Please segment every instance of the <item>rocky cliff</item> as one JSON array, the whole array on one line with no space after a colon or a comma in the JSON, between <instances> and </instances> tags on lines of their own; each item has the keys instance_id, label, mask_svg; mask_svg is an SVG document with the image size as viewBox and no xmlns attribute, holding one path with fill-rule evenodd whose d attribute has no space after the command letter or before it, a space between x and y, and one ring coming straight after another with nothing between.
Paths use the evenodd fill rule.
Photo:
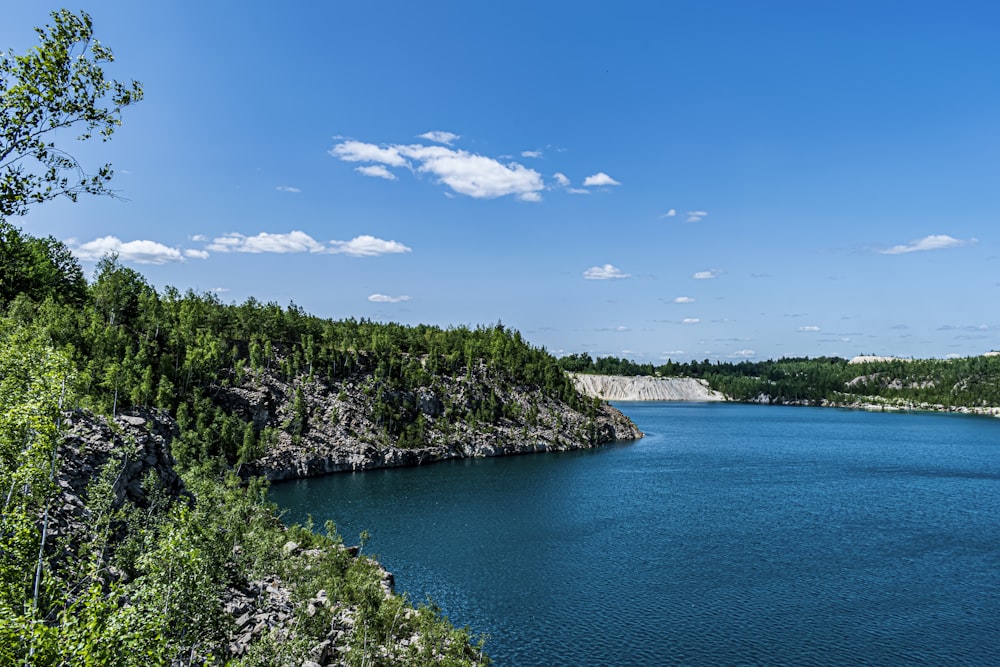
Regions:
<instances>
[{"instance_id":1,"label":"rocky cliff","mask_svg":"<svg viewBox=\"0 0 1000 667\"><path fill-rule=\"evenodd\" d=\"M635 401L722 401L727 399L724 395L709 388L707 380L691 378L666 378L643 376L618 376L579 374L571 374L578 390L586 395L606 400Z\"/></svg>"},{"instance_id":2,"label":"rocky cliff","mask_svg":"<svg viewBox=\"0 0 1000 667\"><path fill-rule=\"evenodd\" d=\"M618 440L640 439L643 433L620 411L599 400L582 398L577 408L531 387L518 387L496 381L484 365L468 375L436 376L432 384L409 390L381 388L370 374L360 373L336 380L301 377L289 382L269 373L260 373L235 386L218 386L216 400L230 411L268 433L258 456L245 463L242 474L261 475L272 481L294 479L338 472L417 465L456 458L496 456L590 448ZM476 418L488 402L496 406L490 419ZM402 431L388 420L405 420L408 426Z\"/></svg>"}]
</instances>

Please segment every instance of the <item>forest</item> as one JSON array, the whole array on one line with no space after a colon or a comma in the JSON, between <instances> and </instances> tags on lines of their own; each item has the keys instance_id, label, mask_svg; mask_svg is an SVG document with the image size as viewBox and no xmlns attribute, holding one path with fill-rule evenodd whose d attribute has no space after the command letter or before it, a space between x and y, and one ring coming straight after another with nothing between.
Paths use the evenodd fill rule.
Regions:
<instances>
[{"instance_id":1,"label":"forest","mask_svg":"<svg viewBox=\"0 0 1000 667\"><path fill-rule=\"evenodd\" d=\"M356 631L342 639L345 664L370 664L376 654L387 664L451 661L455 664L481 664L487 661L466 630L455 629L429 606L411 610L406 600L380 592L381 572L373 561L352 557L331 522L322 530L283 526L261 480L236 476L235 469L263 452L278 429L294 437L308 427L300 417L281 424L256 424L219 404L220 389L262 373L296 382L361 374L369 384L374 412L397 416L384 427L402 447L422 417L414 411L406 421L389 397L395 392L481 367L504 383L527 386L567 401L582 402L551 355L527 345L516 332L497 326L447 329L316 318L295 307L249 300L241 305L222 304L213 295L154 290L141 275L110 256L101 261L88 284L78 263L59 240L31 236L7 222L0 222L0 484L3 491L0 537L0 664L206 664L213 660L245 665L301 661L322 641L339 609L352 608ZM115 484L130 464L126 437L80 494L83 509L68 535L54 536L54 518L70 487L59 471L64 459L79 452L66 448L67 419L103 419L115 431L115 415L131 414L136 407L159 414L177 430L170 446L172 464L182 475L184 493L170 493L156 474L147 474L137 503L123 502ZM227 593L267 576L278 576L296 596L292 634L274 633L241 656L228 649L235 621L222 605ZM458 409L441 415L441 420L503 419L505 405L485 400L468 414ZM399 639L413 634L427 638L401 651ZM317 611L313 597L323 590L329 605ZM282 549L290 541L298 546L293 553Z\"/></svg>"},{"instance_id":2,"label":"forest","mask_svg":"<svg viewBox=\"0 0 1000 667\"><path fill-rule=\"evenodd\" d=\"M711 388L726 394L731 400L793 404L854 404L860 402L875 402L887 405L940 406L947 408L1000 406L1000 354L950 359L894 359L851 364L847 359L837 357L789 358L762 361L712 362L708 360L684 362L669 361L657 366L649 363L639 364L625 358L605 357L594 359L585 353L566 356L559 360L561 367L570 372L632 376L693 377L707 380Z\"/></svg>"}]
</instances>

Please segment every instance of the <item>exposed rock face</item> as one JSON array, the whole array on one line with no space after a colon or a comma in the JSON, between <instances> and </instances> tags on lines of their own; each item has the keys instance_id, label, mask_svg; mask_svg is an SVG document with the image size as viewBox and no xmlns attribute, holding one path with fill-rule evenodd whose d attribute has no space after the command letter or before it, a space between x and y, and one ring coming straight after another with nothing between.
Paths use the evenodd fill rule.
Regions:
<instances>
[{"instance_id":1,"label":"exposed rock face","mask_svg":"<svg viewBox=\"0 0 1000 667\"><path fill-rule=\"evenodd\" d=\"M868 355L858 355L849 360L847 364L860 364L880 362L903 361L913 361L913 359L888 356Z\"/></svg>"},{"instance_id":2,"label":"exposed rock face","mask_svg":"<svg viewBox=\"0 0 1000 667\"><path fill-rule=\"evenodd\" d=\"M618 376L579 374L571 374L578 390L587 395L607 400L634 401L722 401L727 399L723 394L710 389L706 380L691 378L664 378L644 376Z\"/></svg>"},{"instance_id":3,"label":"exposed rock face","mask_svg":"<svg viewBox=\"0 0 1000 667\"><path fill-rule=\"evenodd\" d=\"M64 558L72 559L76 554L87 517L86 501L90 486L110 461L115 465L111 507L117 509L127 502L140 506L146 505L144 479L152 472L158 481L158 486L171 498L190 497L174 468L174 463L169 451L169 443L177 433L176 424L164 411L135 409L111 421L82 411L68 413L63 417L66 430L58 452L60 461L56 479L60 492L52 506L50 534L54 542L65 543Z\"/></svg>"},{"instance_id":4,"label":"exposed rock face","mask_svg":"<svg viewBox=\"0 0 1000 667\"><path fill-rule=\"evenodd\" d=\"M241 385L217 387L217 400L229 410L267 430L271 441L264 444L262 456L242 467L242 474L262 475L273 482L337 472L419 465L435 461L469 457L500 456L545 451L559 451L593 447L613 441L640 439L643 433L618 410L597 400L576 410L535 390L505 387L491 380L486 369L478 369L474 376L436 377L433 384L410 392L380 387L368 374L330 381L298 379L290 384L266 372L245 380ZM411 425L420 424L419 433L405 442L388 428L385 419L400 419ZM505 416L486 421L469 416L491 399L502 405ZM375 405L377 394L390 409L379 418ZM295 414L295 394L301 395L305 415ZM296 420L304 421L304 427L295 429Z\"/></svg>"}]
</instances>

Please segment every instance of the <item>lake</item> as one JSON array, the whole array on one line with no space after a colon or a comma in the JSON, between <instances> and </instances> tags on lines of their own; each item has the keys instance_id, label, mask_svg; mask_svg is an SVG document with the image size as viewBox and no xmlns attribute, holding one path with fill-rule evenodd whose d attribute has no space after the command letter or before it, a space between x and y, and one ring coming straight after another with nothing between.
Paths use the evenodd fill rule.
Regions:
<instances>
[{"instance_id":1,"label":"lake","mask_svg":"<svg viewBox=\"0 0 1000 667\"><path fill-rule=\"evenodd\" d=\"M422 467L337 475L274 485L271 495L292 521L333 519L348 545L365 529L372 535L366 549L395 574L397 590L416 603L433 600L455 624L487 636L486 650L500 667L531 665L883 665L1000 664L1000 419L939 414L907 414L733 404L617 403L648 436L633 443L615 443L596 450L438 463Z\"/></svg>"}]
</instances>

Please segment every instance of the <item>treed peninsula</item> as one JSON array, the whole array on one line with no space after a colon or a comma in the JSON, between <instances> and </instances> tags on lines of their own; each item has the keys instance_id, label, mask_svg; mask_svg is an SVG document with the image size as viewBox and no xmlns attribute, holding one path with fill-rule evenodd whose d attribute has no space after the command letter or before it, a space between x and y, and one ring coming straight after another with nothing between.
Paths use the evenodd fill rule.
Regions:
<instances>
[{"instance_id":1,"label":"treed peninsula","mask_svg":"<svg viewBox=\"0 0 1000 667\"><path fill-rule=\"evenodd\" d=\"M392 466L420 465L447 459L588 448L642 435L631 421L604 401L581 394L553 356L502 325L446 328L324 319L272 303L222 304L215 295L156 288L111 255L99 262L92 281L85 280L80 264L59 240L33 237L0 221L0 525L0 664L231 665L487 664L489 651L467 630L453 627L432 605L415 606L392 591L392 577L363 554L364 536L339 536L331 517L315 517L315 525L285 527L266 494L269 481Z\"/></svg>"}]
</instances>

